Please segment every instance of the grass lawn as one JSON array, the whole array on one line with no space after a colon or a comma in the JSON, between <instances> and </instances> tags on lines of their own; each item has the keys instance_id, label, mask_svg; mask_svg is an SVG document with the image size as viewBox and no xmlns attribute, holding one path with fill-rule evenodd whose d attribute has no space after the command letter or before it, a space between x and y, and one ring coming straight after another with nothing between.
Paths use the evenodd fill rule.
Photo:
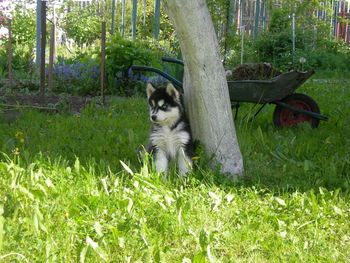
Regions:
<instances>
[{"instance_id":1,"label":"grass lawn","mask_svg":"<svg viewBox=\"0 0 350 263\"><path fill-rule=\"evenodd\" d=\"M147 142L149 126L147 105L144 98L116 99L108 109L93 105L79 115L42 113L35 111L23 112L16 122L0 121L0 262L228 262L349 262L350 254L350 172L350 85L345 82L330 83L308 82L297 92L308 94L317 101L322 113L331 119L327 122L321 122L318 129L312 129L305 125L295 128L276 130L272 123L273 106L268 107L251 123L242 117L251 114L251 104L243 105L236 126L241 149L244 157L246 179L231 181L208 168L208 158L198 152L197 168L188 179L179 179L174 173L165 181L146 164L138 162L137 147Z\"/></svg>"}]
</instances>

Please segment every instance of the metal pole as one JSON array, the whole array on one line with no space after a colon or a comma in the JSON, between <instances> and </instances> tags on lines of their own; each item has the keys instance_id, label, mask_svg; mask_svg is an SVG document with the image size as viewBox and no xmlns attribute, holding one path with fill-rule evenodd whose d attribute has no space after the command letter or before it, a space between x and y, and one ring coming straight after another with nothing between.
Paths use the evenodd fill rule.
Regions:
<instances>
[{"instance_id":1,"label":"metal pole","mask_svg":"<svg viewBox=\"0 0 350 263\"><path fill-rule=\"evenodd\" d=\"M113 0L112 3L112 20L111 31L111 35L114 35L115 21L115 14L116 4L116 0Z\"/></svg>"},{"instance_id":2,"label":"metal pole","mask_svg":"<svg viewBox=\"0 0 350 263\"><path fill-rule=\"evenodd\" d=\"M238 0L237 9L237 29L239 28L240 30L241 24L241 0Z\"/></svg>"},{"instance_id":3,"label":"metal pole","mask_svg":"<svg viewBox=\"0 0 350 263\"><path fill-rule=\"evenodd\" d=\"M244 52L244 36L245 26L243 26L245 25L241 26L241 64L243 64Z\"/></svg>"},{"instance_id":4,"label":"metal pole","mask_svg":"<svg viewBox=\"0 0 350 263\"><path fill-rule=\"evenodd\" d=\"M233 25L233 20L235 16L235 10L236 12L235 8L236 0L230 0L229 8L228 21L228 34L231 35L232 35L233 31L232 29Z\"/></svg>"},{"instance_id":5,"label":"metal pole","mask_svg":"<svg viewBox=\"0 0 350 263\"><path fill-rule=\"evenodd\" d=\"M147 5L147 1L145 0L143 2L143 26L147 25L146 24L146 17Z\"/></svg>"},{"instance_id":6,"label":"metal pole","mask_svg":"<svg viewBox=\"0 0 350 263\"><path fill-rule=\"evenodd\" d=\"M121 33L122 37L124 37L125 21L125 0L122 0L122 20L121 29Z\"/></svg>"},{"instance_id":7,"label":"metal pole","mask_svg":"<svg viewBox=\"0 0 350 263\"><path fill-rule=\"evenodd\" d=\"M334 26L333 16L334 14L333 9L334 11L334 0L332 0L331 4L331 8L332 12L331 10L330 21L331 27L330 32L331 30L330 35L332 35L332 29Z\"/></svg>"},{"instance_id":8,"label":"metal pole","mask_svg":"<svg viewBox=\"0 0 350 263\"><path fill-rule=\"evenodd\" d=\"M133 0L132 9L132 37L134 41L136 38L136 27L137 11L137 0Z\"/></svg>"},{"instance_id":9,"label":"metal pole","mask_svg":"<svg viewBox=\"0 0 350 263\"><path fill-rule=\"evenodd\" d=\"M338 36L337 38L338 32L338 16L337 18L338 12L338 6L339 2L337 1L335 2L334 15L334 36L335 36L337 40Z\"/></svg>"},{"instance_id":10,"label":"metal pole","mask_svg":"<svg viewBox=\"0 0 350 263\"><path fill-rule=\"evenodd\" d=\"M159 37L160 25L160 0L155 0L154 15L155 32L154 35L155 39L157 39L157 41Z\"/></svg>"},{"instance_id":11,"label":"metal pole","mask_svg":"<svg viewBox=\"0 0 350 263\"><path fill-rule=\"evenodd\" d=\"M56 47L57 43L56 38L56 32L55 28L56 22L56 11L55 4L52 5L53 9L53 17L52 21L53 20L54 29L53 42L54 40L53 45L54 45L53 52L53 57L57 56L56 55Z\"/></svg>"},{"instance_id":12,"label":"metal pole","mask_svg":"<svg viewBox=\"0 0 350 263\"><path fill-rule=\"evenodd\" d=\"M36 13L36 64L39 69L40 66L41 48L41 0L37 0Z\"/></svg>"},{"instance_id":13,"label":"metal pole","mask_svg":"<svg viewBox=\"0 0 350 263\"><path fill-rule=\"evenodd\" d=\"M53 66L55 50L55 25L53 24L51 25L50 38L50 46L49 63L48 80L48 89L50 93L53 89Z\"/></svg>"},{"instance_id":14,"label":"metal pole","mask_svg":"<svg viewBox=\"0 0 350 263\"><path fill-rule=\"evenodd\" d=\"M260 0L256 0L256 4L255 17L254 34L254 36L253 40L255 40L258 34L259 28L259 23L260 7Z\"/></svg>"},{"instance_id":15,"label":"metal pole","mask_svg":"<svg viewBox=\"0 0 350 263\"><path fill-rule=\"evenodd\" d=\"M245 26L244 24L243 26L243 17L244 11L243 13L244 5L244 1L246 0L241 0L240 3L240 27Z\"/></svg>"},{"instance_id":16,"label":"metal pole","mask_svg":"<svg viewBox=\"0 0 350 263\"><path fill-rule=\"evenodd\" d=\"M266 6L264 2L263 5L263 11L262 26L264 32L267 21L267 15Z\"/></svg>"},{"instance_id":17,"label":"metal pole","mask_svg":"<svg viewBox=\"0 0 350 263\"><path fill-rule=\"evenodd\" d=\"M104 106L105 102L105 79L106 73L105 75L106 67L105 57L106 55L106 22L102 22L102 27L101 46L101 74L100 79L101 91L102 103Z\"/></svg>"},{"instance_id":18,"label":"metal pole","mask_svg":"<svg viewBox=\"0 0 350 263\"><path fill-rule=\"evenodd\" d=\"M295 44L296 34L295 30L296 32L295 25L295 9L293 10L292 19L292 47L293 55L293 59L294 61L295 47L296 49Z\"/></svg>"}]
</instances>

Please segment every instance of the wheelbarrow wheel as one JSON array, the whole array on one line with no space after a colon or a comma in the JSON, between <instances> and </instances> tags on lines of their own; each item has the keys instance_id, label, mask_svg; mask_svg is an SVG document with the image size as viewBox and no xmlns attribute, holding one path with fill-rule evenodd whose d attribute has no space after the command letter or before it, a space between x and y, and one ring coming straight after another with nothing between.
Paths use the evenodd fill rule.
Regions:
<instances>
[{"instance_id":1,"label":"wheelbarrow wheel","mask_svg":"<svg viewBox=\"0 0 350 263\"><path fill-rule=\"evenodd\" d=\"M317 128L320 120L312 117L308 115L290 110L282 106L277 105L274 111L273 118L274 125L277 127L285 127L296 126L300 123L307 122L314 128ZM304 94L295 93L289 96L282 100L282 102L287 104L293 107L320 114L320 110L316 102L310 97Z\"/></svg>"}]
</instances>

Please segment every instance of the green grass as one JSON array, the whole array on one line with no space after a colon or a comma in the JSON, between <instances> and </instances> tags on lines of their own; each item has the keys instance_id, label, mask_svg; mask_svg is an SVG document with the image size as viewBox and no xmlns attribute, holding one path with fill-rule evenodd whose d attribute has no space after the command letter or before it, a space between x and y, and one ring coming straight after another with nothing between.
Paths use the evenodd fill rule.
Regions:
<instances>
[{"instance_id":1,"label":"green grass","mask_svg":"<svg viewBox=\"0 0 350 263\"><path fill-rule=\"evenodd\" d=\"M54 115L32 111L22 113L16 122L0 121L0 145L2 154L0 161L0 262L347 262L350 257L350 207L349 203L350 163L350 98L349 85L345 83L323 84L310 82L305 85L298 91L309 95L317 101L323 114L330 117L330 121L321 123L317 130L304 125L294 128L276 130L272 124L272 106L266 108L253 122L248 122L243 116L251 113L249 104L243 105L236 125L240 145L244 158L246 178L232 182L207 168L208 159L200 154L201 158L197 162L197 168L188 179L180 179L173 173L167 181L152 171L148 163L142 164L138 161L137 148L147 142L149 127L147 106L143 98L134 98L114 101L111 107L105 109L94 104L79 115L63 114Z\"/></svg>"}]
</instances>

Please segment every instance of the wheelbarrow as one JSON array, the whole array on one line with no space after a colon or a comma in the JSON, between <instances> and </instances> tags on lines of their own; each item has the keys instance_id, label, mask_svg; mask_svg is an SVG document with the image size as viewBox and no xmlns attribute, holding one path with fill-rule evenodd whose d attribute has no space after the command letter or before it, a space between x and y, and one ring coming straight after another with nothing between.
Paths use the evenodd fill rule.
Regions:
<instances>
[{"instance_id":1,"label":"wheelbarrow","mask_svg":"<svg viewBox=\"0 0 350 263\"><path fill-rule=\"evenodd\" d=\"M255 103L255 105L262 104L254 115L254 119L267 104L276 104L273 115L273 122L276 127L295 126L300 123L307 122L314 128L318 127L320 120L327 121L328 117L321 115L320 110L316 102L310 97L304 94L298 93L294 93L296 89L300 87L310 76L314 74L314 71L301 72L297 71L291 71L277 76L269 80L249 80L227 81L230 98L233 107L236 108L235 119L237 119L238 111L241 102ZM183 83L164 71L153 67L133 65L131 70L154 72L162 76L183 90ZM162 61L184 65L183 61L177 59L164 57Z\"/></svg>"}]
</instances>

